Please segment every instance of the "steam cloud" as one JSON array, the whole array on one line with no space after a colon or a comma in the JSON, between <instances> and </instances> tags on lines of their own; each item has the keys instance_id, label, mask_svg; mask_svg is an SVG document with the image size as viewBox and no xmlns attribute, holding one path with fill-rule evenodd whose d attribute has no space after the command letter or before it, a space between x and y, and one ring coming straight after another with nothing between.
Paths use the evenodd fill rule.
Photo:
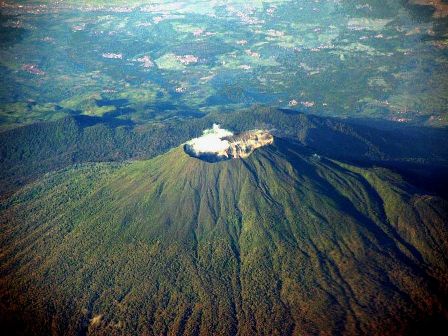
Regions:
<instances>
[{"instance_id":1,"label":"steam cloud","mask_svg":"<svg viewBox=\"0 0 448 336\"><path fill-rule=\"evenodd\" d=\"M186 143L186 148L190 154L198 157L204 155L218 155L230 147L229 141L223 139L223 138L234 135L231 131L224 129L220 128L220 125L214 123L212 129L204 130L202 136L191 140Z\"/></svg>"}]
</instances>

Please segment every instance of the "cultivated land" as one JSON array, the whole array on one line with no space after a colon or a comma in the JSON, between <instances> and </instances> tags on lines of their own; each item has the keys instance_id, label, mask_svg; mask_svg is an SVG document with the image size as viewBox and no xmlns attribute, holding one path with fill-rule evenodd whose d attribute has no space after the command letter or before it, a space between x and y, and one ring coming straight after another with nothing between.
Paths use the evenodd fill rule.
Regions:
<instances>
[{"instance_id":1,"label":"cultivated land","mask_svg":"<svg viewBox=\"0 0 448 336\"><path fill-rule=\"evenodd\" d=\"M394 1L369 1L364 4L348 1L322 0L318 2L302 1L251 1L249 5L242 1L233 1L223 4L208 1L130 2L66 1L2 2L0 6L1 23L0 74L0 130L44 120L51 120L71 115L91 115L122 119L142 124L202 116L216 111L227 112L260 104L282 108L288 107L309 113L332 116L379 117L400 122L442 126L446 125L447 87L447 31L444 19L434 19L429 6L413 6ZM446 5L436 1L437 7Z\"/></svg>"}]
</instances>

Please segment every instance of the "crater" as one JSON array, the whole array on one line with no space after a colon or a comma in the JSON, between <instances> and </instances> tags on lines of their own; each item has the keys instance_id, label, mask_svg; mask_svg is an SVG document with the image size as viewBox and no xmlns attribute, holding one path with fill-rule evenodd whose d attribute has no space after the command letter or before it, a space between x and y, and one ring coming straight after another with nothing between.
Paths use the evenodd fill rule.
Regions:
<instances>
[{"instance_id":1,"label":"crater","mask_svg":"<svg viewBox=\"0 0 448 336\"><path fill-rule=\"evenodd\" d=\"M204 130L202 136L191 140L184 144L184 151L191 156L209 162L216 162L225 160L246 158L252 154L256 149L273 143L274 139L271 133L265 130L252 130L236 134L228 130L221 128L219 124L214 124L211 129Z\"/></svg>"}]
</instances>

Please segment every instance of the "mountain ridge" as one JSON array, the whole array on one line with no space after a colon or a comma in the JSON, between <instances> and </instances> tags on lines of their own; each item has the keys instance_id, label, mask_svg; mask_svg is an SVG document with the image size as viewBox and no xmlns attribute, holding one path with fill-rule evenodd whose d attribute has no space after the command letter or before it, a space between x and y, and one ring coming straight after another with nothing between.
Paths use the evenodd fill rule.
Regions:
<instances>
[{"instance_id":1,"label":"mountain ridge","mask_svg":"<svg viewBox=\"0 0 448 336\"><path fill-rule=\"evenodd\" d=\"M260 108L238 111L232 114L218 114L202 118L187 120L181 123L173 121L163 125L156 124L147 127L124 125L122 121L90 117L65 118L54 122L36 124L0 133L0 194L10 193L19 187L45 173L83 162L120 162L132 159L147 159L161 154L192 138L199 136L203 130L218 122L224 127L237 132L243 132L250 129L264 129L275 130L274 135L295 140L313 149L316 153L339 160L356 162L356 164L385 165L402 173L411 174L411 181L423 180L419 186L427 186L429 181L428 174L441 181L447 181L446 170L448 153L446 146L442 146L447 135L446 129L432 129L421 127L404 126L398 123L376 123L371 120L367 122L314 116L288 110ZM436 183L433 187L437 193L446 196L446 191L439 186L444 183ZM409 146L411 142L416 145Z\"/></svg>"}]
</instances>

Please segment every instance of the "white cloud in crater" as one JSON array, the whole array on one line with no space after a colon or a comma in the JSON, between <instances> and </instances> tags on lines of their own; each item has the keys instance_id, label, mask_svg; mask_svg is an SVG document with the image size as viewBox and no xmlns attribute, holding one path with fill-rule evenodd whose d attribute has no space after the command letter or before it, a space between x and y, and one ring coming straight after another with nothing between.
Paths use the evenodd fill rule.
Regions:
<instances>
[{"instance_id":1,"label":"white cloud in crater","mask_svg":"<svg viewBox=\"0 0 448 336\"><path fill-rule=\"evenodd\" d=\"M222 139L228 136L232 136L234 134L230 131L225 129L220 128L220 125L214 123L212 129L208 129L203 131L203 135L201 137L195 138L187 142L186 144L189 151L196 156L205 155L215 155L219 153L224 151L230 147L229 141Z\"/></svg>"}]
</instances>

